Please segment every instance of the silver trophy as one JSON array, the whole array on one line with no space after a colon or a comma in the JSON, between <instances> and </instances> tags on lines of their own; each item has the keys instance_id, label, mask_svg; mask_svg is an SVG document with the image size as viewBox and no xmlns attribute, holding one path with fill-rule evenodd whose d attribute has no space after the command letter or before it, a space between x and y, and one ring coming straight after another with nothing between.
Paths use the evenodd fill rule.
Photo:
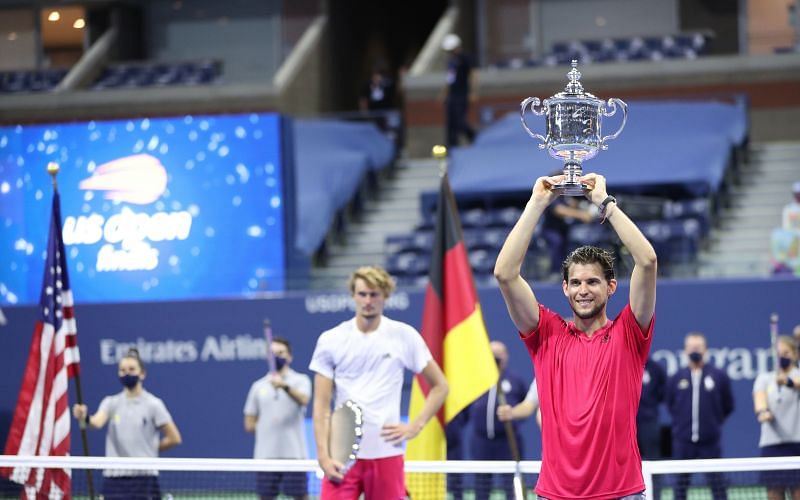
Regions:
<instances>
[{"instance_id":1,"label":"silver trophy","mask_svg":"<svg viewBox=\"0 0 800 500\"><path fill-rule=\"evenodd\" d=\"M563 195L574 196L584 196L587 190L586 186L578 180L582 173L581 163L592 158L600 151L608 148L606 141L614 139L622 132L627 120L627 104L618 98L612 98L605 102L584 90L580 82L581 73L577 69L577 60L572 60L572 68L567 75L569 81L564 91L542 101L536 97L529 97L522 101L520 113L522 125L530 136L541 141L538 148L547 150L551 156L564 162L564 174L566 178L561 184L554 186L553 190ZM623 117L620 127L613 135L601 136L601 118L614 116L617 110L617 104L622 109ZM528 106L535 115L544 115L546 120L546 137L532 131L526 123L525 114Z\"/></svg>"}]
</instances>

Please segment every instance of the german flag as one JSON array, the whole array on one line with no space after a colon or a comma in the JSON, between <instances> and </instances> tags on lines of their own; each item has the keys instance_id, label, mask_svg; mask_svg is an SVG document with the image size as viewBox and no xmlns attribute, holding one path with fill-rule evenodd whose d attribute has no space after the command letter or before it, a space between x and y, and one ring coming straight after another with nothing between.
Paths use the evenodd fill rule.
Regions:
<instances>
[{"instance_id":1,"label":"german flag","mask_svg":"<svg viewBox=\"0 0 800 500\"><path fill-rule=\"evenodd\" d=\"M444 174L441 181L428 286L426 291L422 325L422 335L435 360L442 368L449 384L449 394L443 407L418 436L408 443L406 455L408 460L446 460L445 426L467 406L496 384L499 376L496 364L490 349L488 336L484 323L465 246L458 212L447 174ZM421 473L409 475L409 485L413 499L444 498L445 483L443 474L429 474L424 478ZM421 411L430 388L422 376L414 377L410 401L409 421L413 421Z\"/></svg>"}]
</instances>

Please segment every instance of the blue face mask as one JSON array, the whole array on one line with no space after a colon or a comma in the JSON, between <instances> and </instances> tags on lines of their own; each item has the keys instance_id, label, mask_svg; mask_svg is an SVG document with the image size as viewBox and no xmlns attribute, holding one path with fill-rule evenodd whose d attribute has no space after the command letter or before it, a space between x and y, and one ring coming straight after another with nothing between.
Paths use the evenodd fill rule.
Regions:
<instances>
[{"instance_id":1,"label":"blue face mask","mask_svg":"<svg viewBox=\"0 0 800 500\"><path fill-rule=\"evenodd\" d=\"M785 370L789 368L792 364L793 360L791 358L785 357L779 357L779 365L781 369Z\"/></svg>"},{"instance_id":2,"label":"blue face mask","mask_svg":"<svg viewBox=\"0 0 800 500\"><path fill-rule=\"evenodd\" d=\"M703 358L703 354L699 352L692 352L688 354L689 359L694 363L699 363Z\"/></svg>"},{"instance_id":3,"label":"blue face mask","mask_svg":"<svg viewBox=\"0 0 800 500\"><path fill-rule=\"evenodd\" d=\"M140 379L139 375L130 374L126 374L120 377L120 381L125 388L129 389L133 389L139 383Z\"/></svg>"},{"instance_id":4,"label":"blue face mask","mask_svg":"<svg viewBox=\"0 0 800 500\"><path fill-rule=\"evenodd\" d=\"M287 359L283 357L275 356L275 365L276 371L280 371L287 363L288 361Z\"/></svg>"}]
</instances>

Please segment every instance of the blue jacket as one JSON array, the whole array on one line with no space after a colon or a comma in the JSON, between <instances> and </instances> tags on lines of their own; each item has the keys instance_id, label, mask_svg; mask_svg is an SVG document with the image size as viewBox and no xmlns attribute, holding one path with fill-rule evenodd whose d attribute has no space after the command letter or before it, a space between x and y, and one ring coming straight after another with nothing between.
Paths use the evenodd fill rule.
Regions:
<instances>
[{"instance_id":1,"label":"blue jacket","mask_svg":"<svg viewBox=\"0 0 800 500\"><path fill-rule=\"evenodd\" d=\"M666 371L661 364L649 358L646 363L642 384L642 389L639 408L637 416L637 422L656 421L659 416L659 405L664 401L665 397L667 378Z\"/></svg>"},{"instance_id":2,"label":"blue jacket","mask_svg":"<svg viewBox=\"0 0 800 500\"><path fill-rule=\"evenodd\" d=\"M699 428L697 444L719 444L721 433L723 422L733 412L734 404L730 379L725 372L713 366L706 364L702 369L699 396L699 416L698 420ZM678 370L669 380L667 386L666 403L672 418L672 437L674 441L688 443L692 443L692 401L693 385L689 367Z\"/></svg>"},{"instance_id":3,"label":"blue jacket","mask_svg":"<svg viewBox=\"0 0 800 500\"><path fill-rule=\"evenodd\" d=\"M494 390L490 390L471 404L467 409L472 430L472 438L495 439L501 439L506 440L505 424L497 418L496 412L499 402ZM500 374L500 385L504 390L508 405L513 406L523 401L530 385L514 373L507 370ZM514 421L515 434L519 435L518 426L520 421ZM487 418L487 413L491 411L492 419ZM493 404L489 410L490 396Z\"/></svg>"}]
</instances>

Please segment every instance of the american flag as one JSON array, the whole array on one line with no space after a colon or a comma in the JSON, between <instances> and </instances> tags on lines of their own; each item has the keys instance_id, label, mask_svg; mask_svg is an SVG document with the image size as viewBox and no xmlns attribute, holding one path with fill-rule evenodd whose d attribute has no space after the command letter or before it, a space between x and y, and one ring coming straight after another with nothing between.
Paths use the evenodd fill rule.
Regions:
<instances>
[{"instance_id":1,"label":"american flag","mask_svg":"<svg viewBox=\"0 0 800 500\"><path fill-rule=\"evenodd\" d=\"M5 455L64 456L70 453L70 412L67 393L68 379L79 373L79 360L72 294L70 289L63 241L59 194L56 190L54 195L39 313L35 326L30 350L19 395L5 449ZM70 499L70 470L17 467L2 470L3 475L24 486L22 498L37 499Z\"/></svg>"}]
</instances>

